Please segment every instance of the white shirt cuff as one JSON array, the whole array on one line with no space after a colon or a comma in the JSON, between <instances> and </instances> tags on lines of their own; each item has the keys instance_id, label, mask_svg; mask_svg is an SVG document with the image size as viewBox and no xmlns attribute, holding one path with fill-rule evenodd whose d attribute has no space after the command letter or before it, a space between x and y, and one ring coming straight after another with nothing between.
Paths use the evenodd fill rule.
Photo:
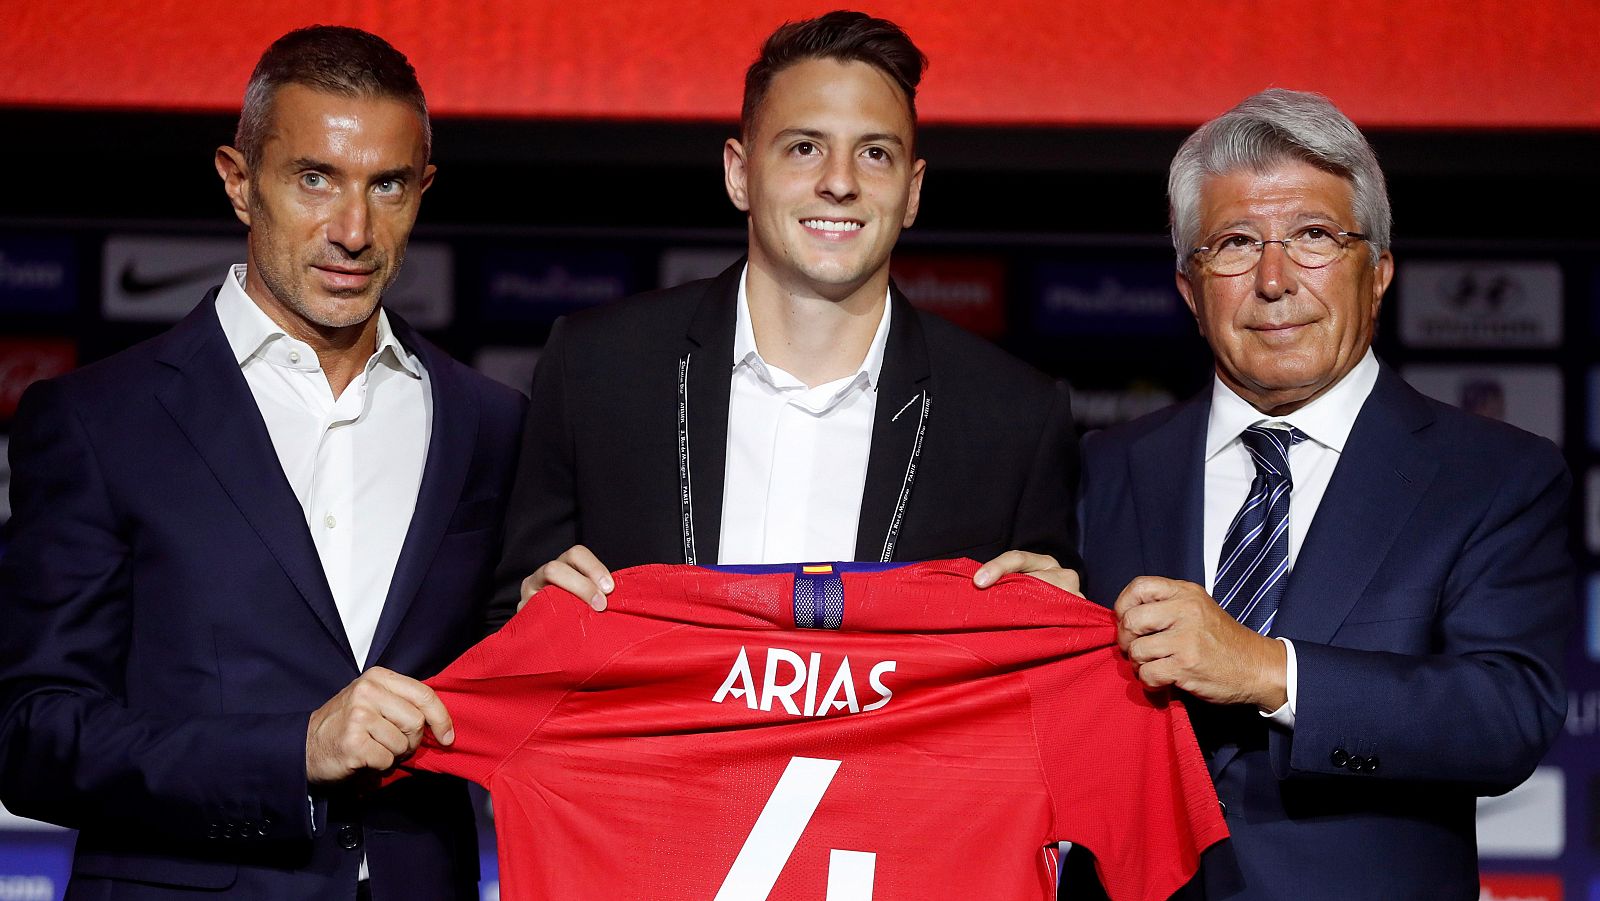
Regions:
<instances>
[{"instance_id":1,"label":"white shirt cuff","mask_svg":"<svg viewBox=\"0 0 1600 901\"><path fill-rule=\"evenodd\" d=\"M1278 637L1286 649L1286 688L1287 700L1285 704L1270 713L1261 712L1261 715L1276 725L1291 730L1295 727L1297 699L1297 658L1293 643L1286 638Z\"/></svg>"}]
</instances>

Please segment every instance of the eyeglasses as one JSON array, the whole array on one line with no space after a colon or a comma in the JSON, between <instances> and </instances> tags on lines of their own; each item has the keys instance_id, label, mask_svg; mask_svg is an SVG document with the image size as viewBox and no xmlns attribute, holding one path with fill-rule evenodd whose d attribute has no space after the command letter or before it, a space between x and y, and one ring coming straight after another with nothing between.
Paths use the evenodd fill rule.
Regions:
<instances>
[{"instance_id":1,"label":"eyeglasses","mask_svg":"<svg viewBox=\"0 0 1600 901\"><path fill-rule=\"evenodd\" d=\"M1259 263L1266 244L1281 244L1288 258L1302 268L1313 269L1325 267L1337 261L1354 242L1369 240L1365 234L1346 231L1331 231L1328 227L1312 225L1302 228L1286 238L1259 240L1245 234L1231 233L1221 236L1210 245L1195 247L1189 254L1198 258L1208 273L1218 276L1236 276L1250 271Z\"/></svg>"}]
</instances>

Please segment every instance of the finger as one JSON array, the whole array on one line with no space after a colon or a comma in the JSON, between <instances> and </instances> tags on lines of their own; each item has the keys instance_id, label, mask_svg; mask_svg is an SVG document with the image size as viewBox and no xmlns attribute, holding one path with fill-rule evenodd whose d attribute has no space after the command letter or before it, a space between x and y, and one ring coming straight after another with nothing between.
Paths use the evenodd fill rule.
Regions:
<instances>
[{"instance_id":1,"label":"finger","mask_svg":"<svg viewBox=\"0 0 1600 901\"><path fill-rule=\"evenodd\" d=\"M1127 609L1118 615L1119 632L1125 631L1133 638L1150 635L1170 630L1177 624L1181 606L1174 602L1165 600L1141 604Z\"/></svg>"},{"instance_id":2,"label":"finger","mask_svg":"<svg viewBox=\"0 0 1600 901\"><path fill-rule=\"evenodd\" d=\"M442 746L453 743L453 721L442 701L431 687L417 680L379 667L368 671L386 692L377 708L384 718L394 724L407 734L419 738L425 724Z\"/></svg>"},{"instance_id":3,"label":"finger","mask_svg":"<svg viewBox=\"0 0 1600 901\"><path fill-rule=\"evenodd\" d=\"M1142 576L1136 578L1125 587L1116 600L1114 608L1120 619L1124 612L1140 605L1167 599L1179 590L1183 583L1159 577Z\"/></svg>"},{"instance_id":4,"label":"finger","mask_svg":"<svg viewBox=\"0 0 1600 901\"><path fill-rule=\"evenodd\" d=\"M1137 676L1142 683L1149 688L1166 688L1176 684L1178 669L1171 657L1163 657L1137 667Z\"/></svg>"},{"instance_id":5,"label":"finger","mask_svg":"<svg viewBox=\"0 0 1600 901\"><path fill-rule=\"evenodd\" d=\"M986 588L998 581L1002 576L1015 573L1034 573L1059 567L1058 562L1051 556L1031 553L1019 550L1009 550L999 555L982 565L974 575L973 579L975 586L981 589Z\"/></svg>"},{"instance_id":6,"label":"finger","mask_svg":"<svg viewBox=\"0 0 1600 901\"><path fill-rule=\"evenodd\" d=\"M364 735L357 739L363 746L359 755L365 765L373 769L387 769L395 759L411 752L417 745L416 738L405 733L390 720L379 718L368 723Z\"/></svg>"},{"instance_id":7,"label":"finger","mask_svg":"<svg viewBox=\"0 0 1600 901\"><path fill-rule=\"evenodd\" d=\"M1081 595L1081 578L1079 573L1072 569L1060 569L1058 579L1051 582L1064 590Z\"/></svg>"},{"instance_id":8,"label":"finger","mask_svg":"<svg viewBox=\"0 0 1600 901\"><path fill-rule=\"evenodd\" d=\"M1172 656L1175 650L1172 638L1163 632L1152 635L1146 635L1133 639L1126 650L1129 658L1136 666L1143 666L1157 660L1161 660Z\"/></svg>"},{"instance_id":9,"label":"finger","mask_svg":"<svg viewBox=\"0 0 1600 901\"><path fill-rule=\"evenodd\" d=\"M566 591L583 600L597 611L604 610L606 606L605 594L597 583L562 559L558 559L545 565L539 572L547 585L556 587Z\"/></svg>"},{"instance_id":10,"label":"finger","mask_svg":"<svg viewBox=\"0 0 1600 901\"><path fill-rule=\"evenodd\" d=\"M574 545L559 558L587 578L605 594L611 593L615 589L614 581L609 571L589 549L582 545Z\"/></svg>"}]
</instances>

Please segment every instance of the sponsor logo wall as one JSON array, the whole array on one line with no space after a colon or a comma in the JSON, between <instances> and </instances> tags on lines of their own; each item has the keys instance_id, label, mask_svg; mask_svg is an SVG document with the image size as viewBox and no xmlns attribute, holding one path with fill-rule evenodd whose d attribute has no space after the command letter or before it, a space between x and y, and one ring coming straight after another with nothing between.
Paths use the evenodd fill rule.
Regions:
<instances>
[{"instance_id":1,"label":"sponsor logo wall","mask_svg":"<svg viewBox=\"0 0 1600 901\"><path fill-rule=\"evenodd\" d=\"M1414 261L1399 266L1396 287L1399 292L1401 337L1409 346L1433 348L1547 348L1559 346L1563 335L1562 272L1555 262L1436 262Z\"/></svg>"},{"instance_id":2,"label":"sponsor logo wall","mask_svg":"<svg viewBox=\"0 0 1600 901\"><path fill-rule=\"evenodd\" d=\"M1035 294L1034 327L1044 334L1065 337L1139 337L1193 335L1194 321L1176 288L1170 256L1146 263L1043 263L1034 272Z\"/></svg>"},{"instance_id":3,"label":"sponsor logo wall","mask_svg":"<svg viewBox=\"0 0 1600 901\"><path fill-rule=\"evenodd\" d=\"M1545 436L1559 445L1563 442L1564 426L1562 379L1558 368L1551 366L1509 365L1503 366L1437 364L1415 364L1403 368L1404 377L1418 390L1434 398L1490 418L1502 420L1525 430Z\"/></svg>"},{"instance_id":4,"label":"sponsor logo wall","mask_svg":"<svg viewBox=\"0 0 1600 901\"><path fill-rule=\"evenodd\" d=\"M33 382L62 374L73 368L76 360L76 348L70 340L57 338L23 339L0 338L0 423L9 422L23 393Z\"/></svg>"},{"instance_id":5,"label":"sponsor logo wall","mask_svg":"<svg viewBox=\"0 0 1600 901\"><path fill-rule=\"evenodd\" d=\"M1600 342L1600 270L1593 265L1599 246L1585 256L1560 259L1415 259L1404 255L1379 340L1379 353L1423 393L1563 442L1575 475L1573 544L1583 568L1569 679L1569 712L1562 738L1532 780L1514 792L1479 805L1484 899L1600 899ZM1170 247L1158 239L1131 251L1127 242L1047 247L997 238L992 246L919 244L913 231L895 258L894 275L910 300L1070 380L1080 429L1108 427L1185 398L1199 385L1176 374L1200 346L1192 317L1174 287ZM557 317L646 290L716 275L743 253L741 232L714 235L527 238L509 234L461 238L427 236L411 244L404 269L384 302L457 356L518 391L528 391L546 330ZM186 314L245 252L240 233L176 235L125 229L35 235L0 232L0 456L17 399L28 383L68 371L84 356L133 344ZM59 898L65 883L72 835L0 815L0 901L13 897ZM497 892L492 841L485 844L484 897ZM0 522L8 516L7 466L0 459Z\"/></svg>"},{"instance_id":6,"label":"sponsor logo wall","mask_svg":"<svg viewBox=\"0 0 1600 901\"><path fill-rule=\"evenodd\" d=\"M0 235L0 314L69 314L75 311L78 298L79 263L74 242L66 236L26 236Z\"/></svg>"},{"instance_id":7,"label":"sponsor logo wall","mask_svg":"<svg viewBox=\"0 0 1600 901\"><path fill-rule=\"evenodd\" d=\"M1590 450L1600 450L1600 367L1591 367L1588 373L1587 433ZM1600 306L1600 298L1595 302Z\"/></svg>"}]
</instances>

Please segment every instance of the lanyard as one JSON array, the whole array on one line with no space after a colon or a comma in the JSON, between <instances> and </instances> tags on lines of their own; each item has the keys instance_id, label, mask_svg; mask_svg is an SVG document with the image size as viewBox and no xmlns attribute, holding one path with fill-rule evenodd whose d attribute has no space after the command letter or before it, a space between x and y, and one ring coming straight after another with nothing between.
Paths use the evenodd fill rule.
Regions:
<instances>
[{"instance_id":1,"label":"lanyard","mask_svg":"<svg viewBox=\"0 0 1600 901\"><path fill-rule=\"evenodd\" d=\"M690 458L689 399L688 381L692 354L688 354L678 360L677 454L678 458L680 523L684 563L698 566L695 534ZM923 446L931 398L927 391L923 391L896 414L894 420L919 399L917 431L895 506L885 538L879 562L886 563L891 561L903 523Z\"/></svg>"}]
</instances>

